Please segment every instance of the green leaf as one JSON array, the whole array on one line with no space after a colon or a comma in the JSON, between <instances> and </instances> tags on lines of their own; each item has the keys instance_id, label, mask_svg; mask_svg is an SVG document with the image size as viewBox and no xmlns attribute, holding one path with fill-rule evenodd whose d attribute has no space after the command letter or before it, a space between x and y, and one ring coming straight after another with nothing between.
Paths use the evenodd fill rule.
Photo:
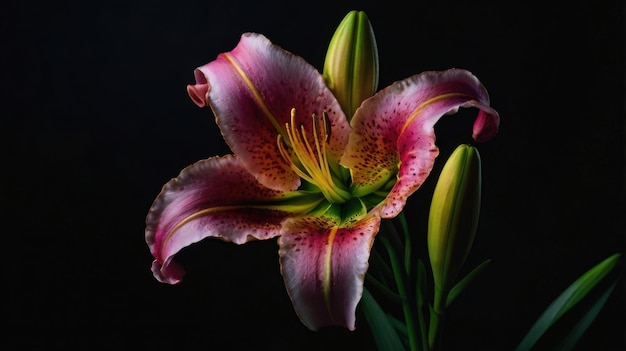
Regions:
<instances>
[{"instance_id":1,"label":"green leaf","mask_svg":"<svg viewBox=\"0 0 626 351\"><path fill-rule=\"evenodd\" d=\"M377 245L374 245L371 250L370 257L370 267L367 274L373 276L382 283L387 285L391 287L393 285L389 285L388 279L393 279L393 272L391 268L377 249ZM377 276L373 273L378 273L378 276Z\"/></svg>"},{"instance_id":2,"label":"green leaf","mask_svg":"<svg viewBox=\"0 0 626 351\"><path fill-rule=\"evenodd\" d=\"M563 351L572 349L593 321L598 314L617 284L617 278L616 281L608 287L605 291L589 309L573 329L564 339L558 349Z\"/></svg>"},{"instance_id":3,"label":"green leaf","mask_svg":"<svg viewBox=\"0 0 626 351\"><path fill-rule=\"evenodd\" d=\"M472 271L456 284L453 287L448 294L446 301L446 308L448 308L452 303L459 295L474 277L484 270L491 260L487 259L479 265L472 270Z\"/></svg>"},{"instance_id":4,"label":"green leaf","mask_svg":"<svg viewBox=\"0 0 626 351\"><path fill-rule=\"evenodd\" d=\"M592 290L615 266L622 255L620 253L616 253L605 259L582 275L556 298L541 315L529 331L515 351L525 351L530 350L541 337L553 324Z\"/></svg>"},{"instance_id":5,"label":"green leaf","mask_svg":"<svg viewBox=\"0 0 626 351\"><path fill-rule=\"evenodd\" d=\"M398 294L389 288L384 284L377 279L368 272L366 275L366 282L370 284L376 288L383 294L387 297L392 301L396 303L401 303L402 301L402 297Z\"/></svg>"},{"instance_id":6,"label":"green leaf","mask_svg":"<svg viewBox=\"0 0 626 351\"><path fill-rule=\"evenodd\" d=\"M361 302L364 315L369 325L376 343L378 350L383 351L405 351L404 346L394 327L390 322L384 312L366 288L364 288Z\"/></svg>"},{"instance_id":7,"label":"green leaf","mask_svg":"<svg viewBox=\"0 0 626 351\"><path fill-rule=\"evenodd\" d=\"M408 343L408 333L406 325L401 321L390 314L386 313L387 319L390 324L396 331L401 339L403 343L403 345L407 345Z\"/></svg>"}]
</instances>

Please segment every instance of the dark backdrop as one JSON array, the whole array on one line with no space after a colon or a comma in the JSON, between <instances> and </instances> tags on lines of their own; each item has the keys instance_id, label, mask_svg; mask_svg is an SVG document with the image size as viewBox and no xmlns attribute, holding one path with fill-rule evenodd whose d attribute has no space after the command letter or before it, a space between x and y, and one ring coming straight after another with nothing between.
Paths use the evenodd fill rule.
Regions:
<instances>
[{"instance_id":1,"label":"dark backdrop","mask_svg":"<svg viewBox=\"0 0 626 351\"><path fill-rule=\"evenodd\" d=\"M256 1L160 1L6 2L2 5L2 120L2 187L4 307L2 317L11 327L8 350L107 348L111 349L240 350L374 350L373 341L360 313L355 332L332 328L312 333L297 320L283 286L275 240L237 246L215 241L201 242L180 255L189 273L178 287L156 283L149 269L152 260L143 237L145 215L162 185L188 164L213 155L228 153L209 109L198 109L187 96L185 86L193 81L193 69L232 49L244 31L261 32L283 48L299 54L321 70L328 41L338 23L351 8L365 10L374 26L380 53L380 87L422 71L458 67L472 70L488 88L493 106L502 114L501 131L493 141L477 145L483 159L484 194L479 232L468 263L469 267L491 257L491 265L450 310L446 332L448 349L512 350L548 303L581 273L612 253L625 251L624 198L624 10L621 1L587 1L562 7L543 1L539 7L523 0L485 4L444 1L353 1L334 4ZM581 341L579 350L623 350L625 341L624 287L622 283ZM457 144L470 141L472 111L444 119L437 126L441 155L434 172ZM432 176L408 205L413 230L421 233L434 181Z\"/></svg>"}]
</instances>

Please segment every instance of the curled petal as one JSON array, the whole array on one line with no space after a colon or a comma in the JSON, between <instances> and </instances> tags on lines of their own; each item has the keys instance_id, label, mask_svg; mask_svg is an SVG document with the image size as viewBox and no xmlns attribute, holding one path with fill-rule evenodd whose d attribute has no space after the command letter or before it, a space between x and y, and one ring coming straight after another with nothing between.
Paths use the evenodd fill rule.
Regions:
<instances>
[{"instance_id":1,"label":"curled petal","mask_svg":"<svg viewBox=\"0 0 626 351\"><path fill-rule=\"evenodd\" d=\"M451 69L439 72L426 72L395 83L364 102L351 121L353 129L346 152L341 160L342 164L351 169L353 182L356 187L371 187L377 184L382 184L390 177L396 174L397 180L387 198L379 207L381 216L387 218L396 216L404 207L407 197L420 187L431 171L438 149L435 143L434 125L444 115L456 113L459 107L474 107L480 110L474 126L474 138L478 141L488 140L496 134L499 124L499 114L489 106L489 99L487 91L476 77L466 70L458 69Z\"/></svg>"},{"instance_id":2,"label":"curled petal","mask_svg":"<svg viewBox=\"0 0 626 351\"><path fill-rule=\"evenodd\" d=\"M473 126L473 139L479 142L484 142L489 140L497 134L499 126L499 120L498 113L489 107L476 101L471 101L466 105L475 107L479 109L477 117Z\"/></svg>"},{"instance_id":3,"label":"curled petal","mask_svg":"<svg viewBox=\"0 0 626 351\"><path fill-rule=\"evenodd\" d=\"M351 330L355 329L355 311L362 294L363 282L368 266L369 253L380 224L380 217L371 215L347 228L338 227L332 223L319 223L319 219L309 218L289 219L285 224L284 231L279 239L279 252L282 272L288 292L297 314L303 323L313 331L325 326L343 326Z\"/></svg>"},{"instance_id":4,"label":"curled petal","mask_svg":"<svg viewBox=\"0 0 626 351\"><path fill-rule=\"evenodd\" d=\"M182 170L178 177L165 184L161 192L155 200L146 218L145 239L155 260L152 267L153 273L157 280L171 284L179 283L185 271L173 259L175 254L185 247L208 237L214 237L240 244L256 239L267 239L280 235L280 223L289 215L288 212L258 208L250 205L279 197L282 193L264 187L255 180L234 156L212 158L200 161Z\"/></svg>"},{"instance_id":5,"label":"curled petal","mask_svg":"<svg viewBox=\"0 0 626 351\"><path fill-rule=\"evenodd\" d=\"M187 90L188 94L194 103L199 106L202 107L206 106L206 103L208 98L209 84L196 84L194 85L188 85Z\"/></svg>"},{"instance_id":6,"label":"curled petal","mask_svg":"<svg viewBox=\"0 0 626 351\"><path fill-rule=\"evenodd\" d=\"M253 33L242 34L240 42L232 51L220 54L217 59L195 70L196 84L188 87L188 94L199 106L210 105L226 141L248 171L255 175L259 182L270 188L283 191L295 190L300 185L300 179L283 159L277 146L277 137L280 133L286 141L285 124L290 122L292 107L296 112L295 123L309 133L313 131L312 115L321 116L326 111L331 132L327 150L331 161L338 162L347 142L350 126L336 99L327 87L318 71L303 59L273 44L262 35Z\"/></svg>"}]
</instances>

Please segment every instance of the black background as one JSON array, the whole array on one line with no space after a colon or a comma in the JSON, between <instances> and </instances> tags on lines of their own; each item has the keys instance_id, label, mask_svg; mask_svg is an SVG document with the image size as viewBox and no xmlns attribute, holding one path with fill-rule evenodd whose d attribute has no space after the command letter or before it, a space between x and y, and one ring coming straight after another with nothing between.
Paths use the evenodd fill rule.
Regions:
<instances>
[{"instance_id":1,"label":"black background","mask_svg":"<svg viewBox=\"0 0 626 351\"><path fill-rule=\"evenodd\" d=\"M624 197L624 11L622 1L587 1L566 7L549 2L503 1L490 4L444 1L352 1L327 5L319 2L203 1L4 2L2 6L2 98L0 127L3 145L2 198L4 305L2 317L9 326L8 350L107 348L111 349L238 350L374 350L373 342L362 315L358 314L356 332L333 328L311 333L296 318L281 279L275 240L238 246L207 240L184 251L180 256L189 274L179 286L160 285L150 274L151 257L143 238L145 215L162 185L188 164L213 155L228 153L209 110L196 107L187 96L185 86L193 81L193 69L232 49L244 31L258 32L321 69L328 41L340 20L351 9L365 10L374 26L380 54L380 88L421 71L460 67L473 71L486 86L502 120L500 133L492 141L477 145L483 160L483 203L478 234L468 267L491 257L492 264L450 309L446 332L447 349L512 350L549 302L578 276L611 253L625 252ZM623 350L625 345L625 288L621 283L579 345L580 350ZM470 141L473 111L462 111L436 125L441 153L434 173L457 144ZM435 177L431 177L406 207L417 242L423 239L424 222Z\"/></svg>"}]
</instances>

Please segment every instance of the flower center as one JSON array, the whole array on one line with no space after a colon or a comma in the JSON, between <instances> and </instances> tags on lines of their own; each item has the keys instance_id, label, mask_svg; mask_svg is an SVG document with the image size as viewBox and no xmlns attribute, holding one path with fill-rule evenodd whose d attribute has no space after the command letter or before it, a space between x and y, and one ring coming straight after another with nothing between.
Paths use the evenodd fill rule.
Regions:
<instances>
[{"instance_id":1,"label":"flower center","mask_svg":"<svg viewBox=\"0 0 626 351\"><path fill-rule=\"evenodd\" d=\"M327 155L326 147L330 134L329 122L325 111L320 119L316 114L312 114L312 136L308 136L303 125L296 125L295 117L296 113L295 109L291 109L291 122L285 124L286 135L288 140L283 139L282 133L277 136L278 147L284 160L289 163L294 172L302 179L316 186L322 193L327 200L332 203L344 203L353 197L351 194L335 173L331 169Z\"/></svg>"}]
</instances>

